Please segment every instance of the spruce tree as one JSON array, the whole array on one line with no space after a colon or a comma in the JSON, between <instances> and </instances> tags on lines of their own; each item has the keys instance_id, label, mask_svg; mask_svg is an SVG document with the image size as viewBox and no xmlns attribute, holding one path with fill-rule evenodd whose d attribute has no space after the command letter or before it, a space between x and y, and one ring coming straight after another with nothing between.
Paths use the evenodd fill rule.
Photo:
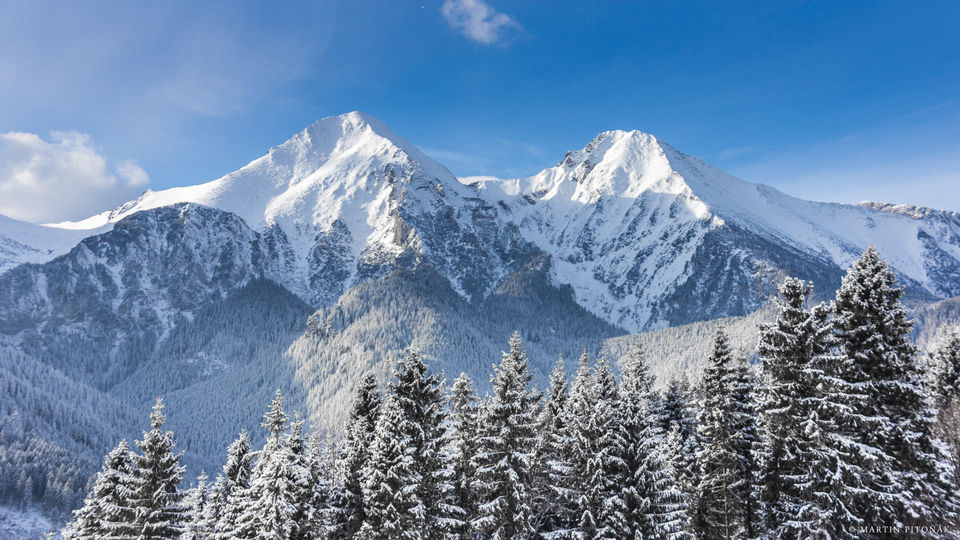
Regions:
<instances>
[{"instance_id":1,"label":"spruce tree","mask_svg":"<svg viewBox=\"0 0 960 540\"><path fill-rule=\"evenodd\" d=\"M954 479L960 478L960 326L943 326L938 331L938 342L930 354L931 380L931 393L938 410L937 434L948 446Z\"/></svg>"},{"instance_id":2,"label":"spruce tree","mask_svg":"<svg viewBox=\"0 0 960 540\"><path fill-rule=\"evenodd\" d=\"M82 540L91 540L103 538L135 538L138 532L133 526L135 514L130 504L132 476L134 471L133 456L125 440L105 456L103 467L97 475L92 492L86 499L83 507L75 513L74 521L68 527L66 536L71 539Z\"/></svg>"},{"instance_id":3,"label":"spruce tree","mask_svg":"<svg viewBox=\"0 0 960 540\"><path fill-rule=\"evenodd\" d=\"M594 442L598 436L594 421L594 408L598 400L597 387L594 382L594 374L587 351L584 349L578 360L578 366L571 385L569 394L563 414L563 422L566 432L559 462L569 473L557 475L555 491L564 498L559 502L566 502L565 509L569 519L562 528L565 534L592 535L597 527L597 518L595 504L590 495L591 476L596 474L596 463L590 463L594 458Z\"/></svg>"},{"instance_id":4,"label":"spruce tree","mask_svg":"<svg viewBox=\"0 0 960 540\"><path fill-rule=\"evenodd\" d=\"M536 496L537 517L536 526L538 533L543 535L562 534L571 528L573 510L567 482L573 471L565 452L570 445L571 437L567 415L568 401L568 386L563 358L559 357L550 375L548 393L538 416L534 489Z\"/></svg>"},{"instance_id":5,"label":"spruce tree","mask_svg":"<svg viewBox=\"0 0 960 540\"><path fill-rule=\"evenodd\" d=\"M336 459L326 443L321 438L315 430L308 438L306 454L308 481L308 506L310 513L306 518L306 528L303 538L310 540L318 540L327 538L334 471L336 463Z\"/></svg>"},{"instance_id":6,"label":"spruce tree","mask_svg":"<svg viewBox=\"0 0 960 540\"><path fill-rule=\"evenodd\" d=\"M268 430L268 437L263 449L259 452L257 462L251 477L250 486L245 495L246 502L239 518L235 533L238 538L252 538L274 540L288 540L300 534L299 525L297 521L299 484L295 457L288 443L289 439L283 437L289 417L283 410L283 396L278 389L275 397L264 416L262 426Z\"/></svg>"},{"instance_id":7,"label":"spruce tree","mask_svg":"<svg viewBox=\"0 0 960 540\"><path fill-rule=\"evenodd\" d=\"M421 507L414 486L419 480L414 462L415 456L407 450L403 425L406 420L398 397L391 392L381 407L375 431L375 436L365 468L363 480L365 517L356 537L361 539L402 538L414 530L415 508Z\"/></svg>"},{"instance_id":8,"label":"spruce tree","mask_svg":"<svg viewBox=\"0 0 960 540\"><path fill-rule=\"evenodd\" d=\"M760 449L760 439L756 401L757 387L757 380L743 355L736 355L733 361L731 372L731 391L729 408L730 420L735 436L731 441L738 460L738 497L741 502L741 524L747 538L753 538L760 533L763 511L760 499L759 468L756 457Z\"/></svg>"},{"instance_id":9,"label":"spruce tree","mask_svg":"<svg viewBox=\"0 0 960 540\"><path fill-rule=\"evenodd\" d=\"M596 366L593 379L594 389L593 396L594 402L589 414L586 428L581 432L584 437L582 446L587 452L585 481L581 493L581 511L588 512L594 517L594 530L585 529L581 531L598 538L616 538L625 527L625 506L620 491L628 473L623 457L625 443L618 416L619 400L617 383L605 353L601 353Z\"/></svg>"},{"instance_id":10,"label":"spruce tree","mask_svg":"<svg viewBox=\"0 0 960 540\"><path fill-rule=\"evenodd\" d=\"M450 472L446 469L442 454L443 443L444 399L440 375L427 375L428 369L418 351L413 351L398 363L390 389L389 427L379 422L364 484L367 516L361 528L361 537L368 538L380 533L386 527L399 527L407 537L422 538L437 538L462 526L461 510L450 503ZM387 524L391 520L397 521L394 525Z\"/></svg>"},{"instance_id":11,"label":"spruce tree","mask_svg":"<svg viewBox=\"0 0 960 540\"><path fill-rule=\"evenodd\" d=\"M529 387L531 377L519 333L515 332L510 340L510 351L504 353L500 364L494 368L492 399L483 416L476 465L476 488L479 501L478 516L471 522L474 530L488 537L503 538L523 538L533 534L530 486L533 453L536 442L534 408L538 397Z\"/></svg>"},{"instance_id":12,"label":"spruce tree","mask_svg":"<svg viewBox=\"0 0 960 540\"><path fill-rule=\"evenodd\" d=\"M419 503L422 507L415 510L421 520L417 523L424 538L435 538L464 526L462 519L463 510L452 503L452 473L444 459L445 431L446 414L442 375L428 375L428 368L419 351L414 350L400 362L394 374L395 379L390 388L397 397L407 420L404 425L408 451L415 457L414 464L419 481L416 486Z\"/></svg>"},{"instance_id":13,"label":"spruce tree","mask_svg":"<svg viewBox=\"0 0 960 540\"><path fill-rule=\"evenodd\" d=\"M288 467L288 475L293 486L294 492L293 496L296 509L293 519L295 533L291 536L295 540L309 540L315 532L310 529L314 522L313 518L318 510L314 506L313 480L308 460L306 443L303 433L304 420L299 412L295 412L294 417L290 424L289 434L285 437L285 443L290 455L290 463Z\"/></svg>"},{"instance_id":14,"label":"spruce tree","mask_svg":"<svg viewBox=\"0 0 960 540\"><path fill-rule=\"evenodd\" d=\"M476 455L478 442L478 412L477 397L471 380L464 372L454 382L450 394L450 435L448 439L452 489L451 496L452 504L462 510L463 524L459 526L455 532L464 536L469 531L469 520L476 515L476 503L471 482L474 475L474 467L473 462Z\"/></svg>"},{"instance_id":15,"label":"spruce tree","mask_svg":"<svg viewBox=\"0 0 960 540\"><path fill-rule=\"evenodd\" d=\"M698 490L703 522L695 524L701 537L729 539L749 534L752 526L751 506L755 510L753 498L752 458L749 454L752 446L756 442L755 425L751 420L751 402L749 377L745 376L746 366L737 362L722 329L718 328L708 366L705 370L703 382L704 392L700 425L705 443L698 456L702 469Z\"/></svg>"},{"instance_id":16,"label":"spruce tree","mask_svg":"<svg viewBox=\"0 0 960 540\"><path fill-rule=\"evenodd\" d=\"M789 277L780 286L779 315L776 323L761 326L759 349L764 367L763 420L764 440L761 465L767 528L780 538L848 538L854 536L862 522L851 513L849 505L868 474L858 464L866 460L848 432L857 422L850 414L851 406L864 397L841 379L844 358L838 354L829 309L822 304L806 310L804 304L811 291L810 284Z\"/></svg>"},{"instance_id":17,"label":"spruce tree","mask_svg":"<svg viewBox=\"0 0 960 540\"><path fill-rule=\"evenodd\" d=\"M618 531L622 537L646 537L654 533L654 523L649 519L654 509L652 478L648 469L646 438L658 436L653 427L662 419L648 415L648 400L653 390L653 379L645 362L642 340L636 339L621 362L622 377L619 388L620 415L619 424L624 442L621 456L626 474L622 484L620 498L623 503L624 521Z\"/></svg>"},{"instance_id":18,"label":"spruce tree","mask_svg":"<svg viewBox=\"0 0 960 540\"><path fill-rule=\"evenodd\" d=\"M659 395L653 389L653 379L645 362L642 341L636 340L621 363L622 377L619 388L619 424L622 442L620 457L624 471L619 501L623 509L623 519L617 531L619 537L660 538L684 538L687 525L686 502L678 487L678 481L667 451L667 443L663 429L666 419L665 407Z\"/></svg>"},{"instance_id":19,"label":"spruce tree","mask_svg":"<svg viewBox=\"0 0 960 540\"><path fill-rule=\"evenodd\" d=\"M695 478L686 476L676 467L676 463L682 463L689 457L682 441L679 428L673 426L667 434L663 452L668 465L676 481L675 489L666 493L667 501L676 505L678 512L677 532L675 538L680 539L691 539L695 537L692 531L696 530L695 525L694 513L696 509L698 485Z\"/></svg>"},{"instance_id":20,"label":"spruce tree","mask_svg":"<svg viewBox=\"0 0 960 540\"><path fill-rule=\"evenodd\" d=\"M135 467L131 489L132 494L131 505L135 512L134 522L140 540L157 540L173 538L179 535L182 527L184 510L181 504L178 487L185 469L178 464L182 454L173 454L174 444L172 431L162 431L165 420L163 399L158 398L150 415L152 430L143 433L143 439L135 442L141 453L134 455L133 459Z\"/></svg>"},{"instance_id":21,"label":"spruce tree","mask_svg":"<svg viewBox=\"0 0 960 540\"><path fill-rule=\"evenodd\" d=\"M810 336L811 359L803 373L807 387L814 389L813 395L803 407L807 416L801 428L806 442L804 457L806 479L797 483L796 490L803 505L799 507L794 518L795 526L780 527L782 533L788 531L800 538L861 538L860 527L866 524L856 511L856 501L869 491L871 471L865 467L875 462L875 454L858 442L858 432L873 419L857 417L855 410L858 402L865 399L862 386L851 384L842 378L847 371L847 359L840 351L833 327L832 310L822 303L810 309L812 332ZM882 500L884 494L878 494L877 500Z\"/></svg>"},{"instance_id":22,"label":"spruce tree","mask_svg":"<svg viewBox=\"0 0 960 540\"><path fill-rule=\"evenodd\" d=\"M214 537L224 540L234 538L234 529L245 506L247 493L252 472L251 459L251 447L246 430L242 430L237 438L228 448L228 455L222 471L215 481L210 503L207 507L207 520L216 525Z\"/></svg>"},{"instance_id":23,"label":"spruce tree","mask_svg":"<svg viewBox=\"0 0 960 540\"><path fill-rule=\"evenodd\" d=\"M900 302L904 289L896 287L896 277L874 248L870 246L848 271L835 298L836 329L846 357L844 380L852 385L863 388L864 399L854 404L858 418L864 420L857 433L859 443L874 450L874 462L870 467L869 488L858 501L858 511L867 523L890 526L925 525L955 520L957 508L954 492L954 480L935 434L935 413L929 396L924 387L922 370L910 336L912 325L906 310Z\"/></svg>"},{"instance_id":24,"label":"spruce tree","mask_svg":"<svg viewBox=\"0 0 960 540\"><path fill-rule=\"evenodd\" d=\"M342 481L331 510L332 533L348 537L358 531L365 518L363 482L364 472L372 445L381 405L381 398L377 388L377 381L372 371L368 371L363 376L357 388L354 400L345 430L345 438L340 465Z\"/></svg>"},{"instance_id":25,"label":"spruce tree","mask_svg":"<svg viewBox=\"0 0 960 540\"><path fill-rule=\"evenodd\" d=\"M943 410L960 397L960 326L941 326L937 332L937 341L929 356L929 361L931 377L930 384L931 394L938 409Z\"/></svg>"},{"instance_id":26,"label":"spruce tree","mask_svg":"<svg viewBox=\"0 0 960 540\"><path fill-rule=\"evenodd\" d=\"M694 397L688 381L684 379L672 379L664 392L663 405L663 429L668 435L675 431L675 442L668 441L668 447L671 447L670 460L678 485L687 507L687 530L694 530L693 523L701 521L697 493L700 476L700 464L696 457L702 448L702 443L697 424L696 416L693 411Z\"/></svg>"},{"instance_id":27,"label":"spruce tree","mask_svg":"<svg viewBox=\"0 0 960 540\"><path fill-rule=\"evenodd\" d=\"M813 360L814 344L810 342L816 334L811 315L803 305L811 290L809 283L793 278L786 278L779 286L780 296L777 300L778 316L775 323L761 325L758 349L762 362L764 381L761 409L764 440L762 455L762 478L767 527L782 537L796 537L800 510L807 502L801 493L801 487L810 480L806 477L810 443L804 431L816 389L809 386L805 371Z\"/></svg>"},{"instance_id":28,"label":"spruce tree","mask_svg":"<svg viewBox=\"0 0 960 540\"><path fill-rule=\"evenodd\" d=\"M186 498L186 512L184 529L180 537L181 540L200 540L208 538L212 531L208 529L205 517L209 500L209 495L207 485L208 476L202 470L197 479L197 485L188 494Z\"/></svg>"}]
</instances>

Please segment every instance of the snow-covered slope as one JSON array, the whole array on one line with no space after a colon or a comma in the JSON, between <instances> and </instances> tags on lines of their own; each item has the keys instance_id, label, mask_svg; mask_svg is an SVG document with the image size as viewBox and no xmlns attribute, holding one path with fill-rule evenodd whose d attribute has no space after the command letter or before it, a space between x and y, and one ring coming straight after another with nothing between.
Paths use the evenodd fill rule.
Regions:
<instances>
[{"instance_id":1,"label":"snow-covered slope","mask_svg":"<svg viewBox=\"0 0 960 540\"><path fill-rule=\"evenodd\" d=\"M422 347L436 369L452 377L464 370L482 382L513 329L520 329L541 384L557 354L624 346L626 332L671 326L648 335L658 376L700 369L704 352L688 343L705 341L717 317L749 314L766 302L784 274L812 280L820 294L831 296L848 264L869 244L876 245L896 270L911 297L931 300L960 295L960 220L955 213L877 203L855 206L801 201L762 185L744 183L641 132L606 132L553 167L529 178L506 180L485 177L460 180L377 121L358 112L320 120L240 170L204 184L146 194L113 210L79 222L36 225L0 218L0 380L14 376L31 383L14 386L40 397L0 396L24 408L22 417L60 422L88 416L78 401L116 404L98 421L110 426L76 465L77 478L92 472L120 430L129 435L126 406L139 415L159 394L168 399L170 419L192 468L221 463L223 448L241 427L257 425L261 407L278 387L318 425L337 426L358 376L369 367L385 377L397 356L411 344ZM33 430L14 437L19 445L44 440L38 451L73 448L44 424L30 420ZM728 322L739 344L755 341L754 317ZM74 509L85 488L79 482L56 504ZM81 411L73 416L48 413L48 401L64 410ZM940 320L945 307L924 318Z\"/></svg>"},{"instance_id":2,"label":"snow-covered slope","mask_svg":"<svg viewBox=\"0 0 960 540\"><path fill-rule=\"evenodd\" d=\"M509 180L481 177L458 181L449 171L371 117L357 112L321 119L241 169L209 183L146 193L114 210L81 221L39 226L0 219L0 270L19 262L40 262L65 252L79 238L110 229L119 220L143 211L188 201L239 215L276 257L272 278L313 306L329 306L355 285L384 275L398 267L433 266L463 298L480 303L508 276L542 250L548 253L553 286L571 285L578 303L608 322L633 331L751 312L775 292L774 283L787 273L814 281L818 290L829 295L845 268L869 245L875 245L898 272L912 297L941 298L960 294L960 218L949 212L872 203L859 206L812 202L793 198L765 185L746 183L643 132L604 131L580 151L569 152L560 163L531 177Z\"/></svg>"},{"instance_id":3,"label":"snow-covered slope","mask_svg":"<svg viewBox=\"0 0 960 540\"><path fill-rule=\"evenodd\" d=\"M502 269L511 238L502 237L495 210L478 197L474 189L462 184L447 170L373 118L358 112L321 119L248 165L217 180L203 184L147 193L115 210L79 222L56 225L78 230L102 227L137 212L181 202L194 202L239 215L251 228L270 237L279 250L290 255L290 263L279 281L309 302L319 306L332 303L354 283L381 274L383 268L403 259L425 257L440 270L462 295L481 298L494 287ZM491 259L493 264L478 269L474 261Z\"/></svg>"},{"instance_id":4,"label":"snow-covered slope","mask_svg":"<svg viewBox=\"0 0 960 540\"><path fill-rule=\"evenodd\" d=\"M939 297L960 294L960 222L954 214L935 211L904 212L902 208L879 205L857 206L806 201L790 197L768 186L744 182L696 158L681 153L651 135L638 132L611 131L600 134L582 150L568 153L562 162L531 177L511 180L464 179L480 189L491 202L509 209L506 216L519 226L524 236L554 256L556 280L572 285L581 304L605 319L631 330L665 326L713 316L745 313L772 291L768 284L786 270L828 287L868 245L875 245L916 293ZM715 293L733 287L747 304L737 308ZM686 300L718 307L700 311L683 306L679 290L694 294ZM727 284L716 281L729 276Z\"/></svg>"},{"instance_id":5,"label":"snow-covered slope","mask_svg":"<svg viewBox=\"0 0 960 540\"><path fill-rule=\"evenodd\" d=\"M89 228L73 229L24 222L0 215L0 273L20 264L45 262L67 252L83 238L107 230L105 226Z\"/></svg>"}]
</instances>

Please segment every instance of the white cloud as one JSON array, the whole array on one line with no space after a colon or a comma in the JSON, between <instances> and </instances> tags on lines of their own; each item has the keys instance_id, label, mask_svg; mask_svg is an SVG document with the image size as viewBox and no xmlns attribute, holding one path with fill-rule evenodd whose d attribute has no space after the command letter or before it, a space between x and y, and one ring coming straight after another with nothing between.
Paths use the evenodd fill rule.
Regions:
<instances>
[{"instance_id":1,"label":"white cloud","mask_svg":"<svg viewBox=\"0 0 960 540\"><path fill-rule=\"evenodd\" d=\"M132 160L121 161L111 169L106 158L98 153L88 135L76 132L53 132L49 142L32 133L9 132L0 134L0 214L25 221L46 222L84 218L122 203L142 191L149 181L149 175Z\"/></svg>"},{"instance_id":2,"label":"white cloud","mask_svg":"<svg viewBox=\"0 0 960 540\"><path fill-rule=\"evenodd\" d=\"M502 42L511 31L522 31L522 27L513 17L497 11L481 0L446 0L442 6L441 11L445 19L452 28L461 32L468 38L479 43L488 45Z\"/></svg>"}]
</instances>

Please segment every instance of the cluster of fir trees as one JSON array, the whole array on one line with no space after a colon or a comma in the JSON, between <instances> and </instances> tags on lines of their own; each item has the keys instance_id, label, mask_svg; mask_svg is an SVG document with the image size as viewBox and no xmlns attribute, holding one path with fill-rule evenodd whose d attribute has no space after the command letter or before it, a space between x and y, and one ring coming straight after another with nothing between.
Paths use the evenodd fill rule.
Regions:
<instances>
[{"instance_id":1,"label":"cluster of fir trees","mask_svg":"<svg viewBox=\"0 0 960 540\"><path fill-rule=\"evenodd\" d=\"M158 404L137 456L123 443L107 457L92 494L69 527L74 538L595 538L856 538L911 526L946 532L957 525L956 447L942 444L941 435L954 428L960 401L960 332L946 332L933 357L932 379L923 377L924 363L908 339L910 325L891 271L872 248L848 271L834 303L807 307L810 284L789 277L781 285L777 321L759 328L760 377L717 331L708 367L696 389L676 380L656 392L639 343L620 362L620 380L604 354L593 362L584 354L570 383L559 360L545 397L531 388L526 356L518 333L491 377L492 393L479 400L468 377L460 375L446 396L440 376L432 375L416 351L400 361L383 396L372 374L365 375L358 389L342 443L335 447L302 434L303 420L288 422L279 393L264 418L269 437L262 450L253 453L244 434L230 446L224 471L209 488L203 475L183 499L175 488L182 474Z\"/></svg>"},{"instance_id":2,"label":"cluster of fir trees","mask_svg":"<svg viewBox=\"0 0 960 540\"><path fill-rule=\"evenodd\" d=\"M150 415L151 429L143 433L143 438L135 443L139 453L132 450L124 440L105 457L103 468L97 476L92 491L66 531L69 538L178 538L185 511L178 488L185 469L179 465L180 454L173 454L174 443L172 432L162 430L165 420L163 400L158 399Z\"/></svg>"}]
</instances>

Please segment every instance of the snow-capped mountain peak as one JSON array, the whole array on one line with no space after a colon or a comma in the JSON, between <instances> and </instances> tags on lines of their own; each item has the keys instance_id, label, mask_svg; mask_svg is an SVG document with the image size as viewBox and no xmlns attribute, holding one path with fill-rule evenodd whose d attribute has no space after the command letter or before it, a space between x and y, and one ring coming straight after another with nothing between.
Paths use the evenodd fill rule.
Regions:
<instances>
[{"instance_id":1,"label":"snow-capped mountain peak","mask_svg":"<svg viewBox=\"0 0 960 540\"><path fill-rule=\"evenodd\" d=\"M321 304L334 300L353 282L359 262L368 267L371 260L378 264L409 249L421 251L430 248L410 225L423 217L452 214L460 229L469 228L470 215L457 211L477 199L475 191L459 182L451 172L390 130L381 121L358 111L318 120L251 163L219 179L202 184L148 192L116 209L79 222L55 224L59 228L83 230L106 226L137 212L189 201L237 214L256 231L269 233L290 272L276 279L307 300ZM317 264L344 266L351 268L334 287L321 286L316 271Z\"/></svg>"},{"instance_id":2,"label":"snow-capped mountain peak","mask_svg":"<svg viewBox=\"0 0 960 540\"><path fill-rule=\"evenodd\" d=\"M527 238L553 255L556 280L571 284L580 303L604 319L632 330L672 324L691 315L676 309L685 300L675 297L677 289L708 287L699 275L720 250L733 259L712 270L731 276L730 263L741 267L740 284L776 279L777 268L799 274L814 271L798 267L788 270L768 259L800 258L815 261L824 284L833 281L837 269L846 267L870 244L877 246L905 279L936 295L960 293L957 287L944 287L943 274L958 271L960 222L888 205L858 206L802 201L768 186L742 181L641 131L608 131L599 134L581 150L567 152L563 161L530 177L508 180L480 178L471 181L489 200L508 210L504 215L516 224ZM733 299L703 298L706 310L725 309L721 304ZM785 250L773 256L769 250Z\"/></svg>"},{"instance_id":3,"label":"snow-capped mountain peak","mask_svg":"<svg viewBox=\"0 0 960 540\"><path fill-rule=\"evenodd\" d=\"M56 224L61 227L85 228L103 221L115 221L135 212L179 202L193 202L215 207L238 214L252 227L259 228L294 215L303 223L325 227L330 225L338 211L335 199L342 195L350 196L358 191L371 191L379 188L370 171L383 171L388 164L408 170L407 180L437 180L455 190L460 189L460 185L449 171L398 136L377 119L357 111L318 120L251 163L219 179L202 184L159 191L148 191L136 200L82 222Z\"/></svg>"},{"instance_id":4,"label":"snow-capped mountain peak","mask_svg":"<svg viewBox=\"0 0 960 540\"><path fill-rule=\"evenodd\" d=\"M845 268L869 245L876 245L912 290L939 297L960 294L960 222L954 214L878 203L860 206L802 201L764 185L742 181L641 131L605 131L579 150L568 152L558 164L527 178L502 180L486 177L461 180L368 114L356 112L321 119L235 172L205 184L149 192L113 210L80 222L55 224L40 231L69 230L70 235L101 232L134 213L179 203L196 203L236 214L257 233L275 261L270 277L313 305L329 305L356 283L383 275L398 266L411 267L427 262L449 281L454 290L472 301L481 301L535 249L549 253L552 285L570 285L579 304L609 322L631 331L744 312L764 300L784 272L815 280L819 290L829 290ZM60 254L20 240L28 228L0 225L0 244L7 245L7 264Z\"/></svg>"},{"instance_id":5,"label":"snow-capped mountain peak","mask_svg":"<svg viewBox=\"0 0 960 540\"><path fill-rule=\"evenodd\" d=\"M682 178L674 174L667 152L671 150L652 135L637 131L617 131L602 132L581 150L568 152L563 160L556 166L545 170L526 180L524 192L537 200L563 198L582 203L594 203L602 197L617 197L634 199L649 191L669 193L681 193L688 189Z\"/></svg>"}]
</instances>

